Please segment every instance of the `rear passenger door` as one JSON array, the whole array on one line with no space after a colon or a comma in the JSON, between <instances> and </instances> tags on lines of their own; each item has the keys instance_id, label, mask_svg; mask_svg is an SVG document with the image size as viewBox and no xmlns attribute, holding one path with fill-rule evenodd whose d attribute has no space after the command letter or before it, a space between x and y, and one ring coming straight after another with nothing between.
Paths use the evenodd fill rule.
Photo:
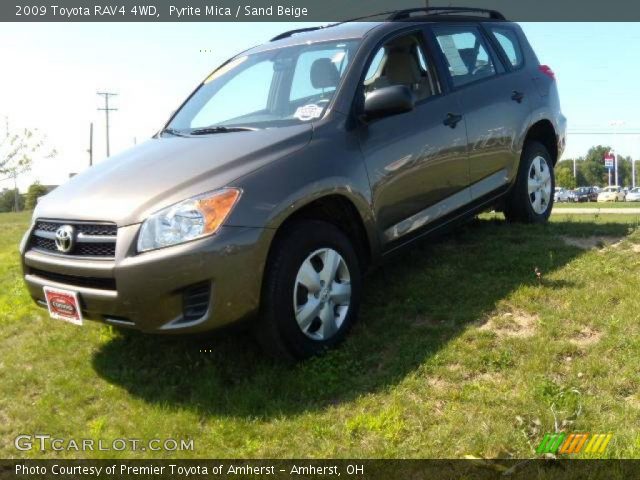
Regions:
<instances>
[{"instance_id":1,"label":"rear passenger door","mask_svg":"<svg viewBox=\"0 0 640 480\"><path fill-rule=\"evenodd\" d=\"M530 112L529 99L529 82L525 75L523 55L514 32L502 24L498 28L491 24L486 28L478 24L434 24L431 28L434 43L438 46L440 58L447 73L450 88L458 93L468 137L469 169L472 199L476 200L508 184L517 172L520 154L518 141L527 123ZM506 58L514 62L507 64ZM508 53L502 50L501 44Z\"/></svg>"}]
</instances>

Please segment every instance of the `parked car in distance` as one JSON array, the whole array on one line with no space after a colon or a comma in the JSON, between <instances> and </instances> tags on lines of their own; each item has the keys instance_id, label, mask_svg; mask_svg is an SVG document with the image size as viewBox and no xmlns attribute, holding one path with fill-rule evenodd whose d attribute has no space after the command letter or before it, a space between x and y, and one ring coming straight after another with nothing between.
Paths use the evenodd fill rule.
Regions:
<instances>
[{"instance_id":1,"label":"parked car in distance","mask_svg":"<svg viewBox=\"0 0 640 480\"><path fill-rule=\"evenodd\" d=\"M635 202L640 201L640 187L635 187L628 192L625 198L625 201L631 202Z\"/></svg>"},{"instance_id":2,"label":"parked car in distance","mask_svg":"<svg viewBox=\"0 0 640 480\"><path fill-rule=\"evenodd\" d=\"M564 202L568 202L569 200L570 194L570 190L563 188L558 188L558 186L555 190L554 197L554 201L559 203Z\"/></svg>"},{"instance_id":3,"label":"parked car in distance","mask_svg":"<svg viewBox=\"0 0 640 480\"><path fill-rule=\"evenodd\" d=\"M621 202L625 200L625 195L620 186L608 186L601 190L598 195L597 200L599 202Z\"/></svg>"},{"instance_id":4,"label":"parked car in distance","mask_svg":"<svg viewBox=\"0 0 640 480\"><path fill-rule=\"evenodd\" d=\"M597 201L598 194L594 190L592 187L579 187L573 191L573 196L572 200L576 202L586 202Z\"/></svg>"},{"instance_id":5,"label":"parked car in distance","mask_svg":"<svg viewBox=\"0 0 640 480\"><path fill-rule=\"evenodd\" d=\"M552 69L540 64L522 29L495 11L472 8L436 7L396 11L384 22L351 22L289 31L230 59L205 79L154 137L79 174L40 201L21 245L24 274L30 296L53 316L76 324L88 319L150 333L196 333L240 323L247 325L266 350L280 357L299 359L320 353L342 341L358 316L364 273L399 249L491 208L502 211L509 222L546 223L553 207L554 167L564 148L566 126Z\"/></svg>"}]
</instances>

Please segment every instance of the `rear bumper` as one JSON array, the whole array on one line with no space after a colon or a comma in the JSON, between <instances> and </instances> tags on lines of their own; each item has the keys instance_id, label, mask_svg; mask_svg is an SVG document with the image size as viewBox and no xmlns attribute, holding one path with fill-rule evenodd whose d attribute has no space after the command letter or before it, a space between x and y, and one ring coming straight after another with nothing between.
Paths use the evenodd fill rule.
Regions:
<instances>
[{"instance_id":1,"label":"rear bumper","mask_svg":"<svg viewBox=\"0 0 640 480\"><path fill-rule=\"evenodd\" d=\"M27 287L33 299L40 305L46 305L43 290L44 285L78 291L82 312L86 318L154 333L188 333L214 329L251 316L259 309L262 276L272 234L268 229L236 227L224 227L214 236L179 245L140 254L135 253L135 241L139 225L118 228L115 260L92 260L75 258L29 250L26 241L21 248L23 267ZM189 303L194 291L199 294L200 306L204 297L208 297L208 303L194 316Z\"/></svg>"}]
</instances>

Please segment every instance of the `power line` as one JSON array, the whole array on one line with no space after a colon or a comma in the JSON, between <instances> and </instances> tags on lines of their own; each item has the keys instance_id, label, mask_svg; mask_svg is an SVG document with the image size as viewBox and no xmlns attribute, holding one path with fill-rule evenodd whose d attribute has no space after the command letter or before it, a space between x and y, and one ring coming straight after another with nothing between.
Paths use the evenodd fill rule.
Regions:
<instances>
[{"instance_id":1,"label":"power line","mask_svg":"<svg viewBox=\"0 0 640 480\"><path fill-rule=\"evenodd\" d=\"M110 155L109 126L109 112L118 110L117 108L113 108L109 107L109 97L118 95L117 93L107 92L97 92L97 95L101 95L104 97L105 107L96 109L99 111L105 111L106 121L106 154L108 158Z\"/></svg>"}]
</instances>

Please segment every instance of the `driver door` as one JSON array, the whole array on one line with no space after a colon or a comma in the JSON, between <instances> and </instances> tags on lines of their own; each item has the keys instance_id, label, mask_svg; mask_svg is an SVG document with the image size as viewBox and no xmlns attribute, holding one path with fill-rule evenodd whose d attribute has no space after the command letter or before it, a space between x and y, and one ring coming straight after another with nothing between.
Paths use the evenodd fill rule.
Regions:
<instances>
[{"instance_id":1,"label":"driver door","mask_svg":"<svg viewBox=\"0 0 640 480\"><path fill-rule=\"evenodd\" d=\"M430 55L426 54L424 39L421 30L391 38L377 51L370 63L362 88L364 95L389 85L407 85L414 94L417 103L412 111L371 121L362 125L358 135L369 176L373 198L373 206L384 244L405 240L425 227L456 209L470 202L470 194L466 188L469 183L466 128L462 119L457 94L443 94ZM452 115L459 119L455 122L445 123Z\"/></svg>"}]
</instances>

